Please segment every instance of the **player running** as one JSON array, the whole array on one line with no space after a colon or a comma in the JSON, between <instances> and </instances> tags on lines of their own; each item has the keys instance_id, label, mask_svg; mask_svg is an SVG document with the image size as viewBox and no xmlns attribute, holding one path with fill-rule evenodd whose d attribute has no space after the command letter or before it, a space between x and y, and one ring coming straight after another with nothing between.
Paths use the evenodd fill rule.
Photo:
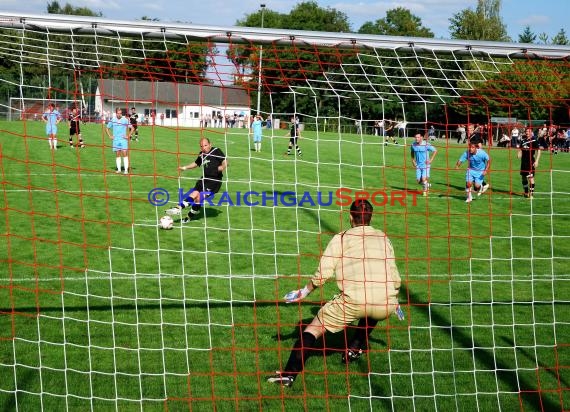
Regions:
<instances>
[{"instance_id":1,"label":"player running","mask_svg":"<svg viewBox=\"0 0 570 412\"><path fill-rule=\"evenodd\" d=\"M482 149L478 148L478 144L474 142L470 142L468 151L467 149L458 160L456 164L456 169L458 169L463 162L468 161L468 167L466 173L466 188L467 196L465 202L469 203L473 200L472 195L472 187L478 192L481 193L489 187L484 188L483 183L485 175L487 174L490 166L490 159L487 153Z\"/></svg>"},{"instance_id":2,"label":"player running","mask_svg":"<svg viewBox=\"0 0 570 412\"><path fill-rule=\"evenodd\" d=\"M421 133L415 133L415 141L411 146L411 151L412 163L416 169L416 181L423 186L423 196L427 196L430 185L431 186L429 182L431 165L437 153L437 149L428 142L424 141ZM431 157L429 152L433 153Z\"/></svg>"}]
</instances>

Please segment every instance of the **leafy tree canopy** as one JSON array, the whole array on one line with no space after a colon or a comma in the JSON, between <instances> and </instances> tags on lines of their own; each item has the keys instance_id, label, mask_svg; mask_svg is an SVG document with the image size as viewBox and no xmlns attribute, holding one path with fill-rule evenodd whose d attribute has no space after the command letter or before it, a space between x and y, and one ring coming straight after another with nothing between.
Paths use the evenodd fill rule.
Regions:
<instances>
[{"instance_id":1,"label":"leafy tree canopy","mask_svg":"<svg viewBox=\"0 0 570 412\"><path fill-rule=\"evenodd\" d=\"M47 4L47 13L52 14L75 15L82 16L103 17L101 12L95 12L90 9L86 7L74 7L68 3L62 8L57 0L55 0Z\"/></svg>"},{"instance_id":2,"label":"leafy tree canopy","mask_svg":"<svg viewBox=\"0 0 570 412\"><path fill-rule=\"evenodd\" d=\"M434 34L430 29L423 26L420 18L414 15L408 9L401 7L386 11L386 17L379 19L374 22L365 22L360 28L358 32L362 34L375 34L382 35L403 36L420 37L433 38Z\"/></svg>"},{"instance_id":3,"label":"leafy tree canopy","mask_svg":"<svg viewBox=\"0 0 570 412\"><path fill-rule=\"evenodd\" d=\"M453 15L449 20L450 22L449 31L453 39L474 40L499 41L507 42L511 40L507 33L505 24L504 24L500 15L501 4L501 0L478 0L477 6L475 10L469 8L461 11Z\"/></svg>"}]
</instances>

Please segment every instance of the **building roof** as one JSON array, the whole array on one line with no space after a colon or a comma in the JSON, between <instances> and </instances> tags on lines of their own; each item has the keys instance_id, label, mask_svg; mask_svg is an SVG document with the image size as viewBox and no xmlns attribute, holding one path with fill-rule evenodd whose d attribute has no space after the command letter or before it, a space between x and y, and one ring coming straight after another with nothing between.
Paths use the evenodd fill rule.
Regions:
<instances>
[{"instance_id":1,"label":"building roof","mask_svg":"<svg viewBox=\"0 0 570 412\"><path fill-rule=\"evenodd\" d=\"M204 105L218 107L231 106L248 107L252 104L250 98L245 89L234 87L223 87L206 84L196 84L165 82L156 82L132 80L100 79L98 83L98 90L103 99L107 101L111 100L131 103L156 102L163 105Z\"/></svg>"}]
</instances>

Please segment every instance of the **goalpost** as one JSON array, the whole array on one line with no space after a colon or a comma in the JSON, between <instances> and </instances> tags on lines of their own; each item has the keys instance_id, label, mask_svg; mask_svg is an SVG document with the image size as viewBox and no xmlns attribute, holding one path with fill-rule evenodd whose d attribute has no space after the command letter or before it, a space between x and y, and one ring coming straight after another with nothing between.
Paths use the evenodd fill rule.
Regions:
<instances>
[{"instance_id":1,"label":"goalpost","mask_svg":"<svg viewBox=\"0 0 570 412\"><path fill-rule=\"evenodd\" d=\"M81 17L0 15L0 55L6 63L0 78L9 95L1 103L81 100L101 109L101 119L118 107L147 114L153 120L139 125L140 141L129 145L130 175L115 175L112 146L100 122L81 126L87 149L49 152L43 127L24 115L0 123L0 172L2 176L0 278L0 408L19 410L453 410L567 410L570 403L570 270L570 223L568 141L563 133L569 126L570 46L477 42L263 29L117 21ZM327 285L300 304L284 304L283 295L307 282L331 236L349 227L347 212L351 199L373 194L374 226L385 231L393 243L402 280L399 300L407 318L380 321L361 360L351 365L341 365L340 355L354 330L326 336L291 389L269 385L264 378L283 367L300 330L310 322L319 306L339 291L335 284ZM204 207L199 219L186 225L176 220L173 230L160 230L158 221L199 178L199 171L177 172L197 157L200 138L207 138L227 155L229 164L220 192ZM539 132L538 120L546 124L533 199L524 199L516 147L498 147L498 118L515 119ZM455 171L455 162L466 149L459 128L478 124L491 160L490 190L465 204L465 170ZM419 195L409 147L417 131L428 138L431 125L436 131L430 141L437 149L428 197ZM255 114L258 89L265 126L260 153L254 150L248 126ZM302 156L286 154L291 123L300 122Z\"/></svg>"}]
</instances>

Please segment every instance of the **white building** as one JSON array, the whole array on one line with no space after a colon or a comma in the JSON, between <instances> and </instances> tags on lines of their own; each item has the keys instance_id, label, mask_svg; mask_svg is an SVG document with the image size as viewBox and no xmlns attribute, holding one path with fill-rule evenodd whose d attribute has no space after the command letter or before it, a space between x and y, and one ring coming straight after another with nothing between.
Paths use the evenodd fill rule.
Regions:
<instances>
[{"instance_id":1,"label":"white building","mask_svg":"<svg viewBox=\"0 0 570 412\"><path fill-rule=\"evenodd\" d=\"M138 114L148 119L150 125L153 121L158 125L174 127L201 127L203 119L208 117L212 118L219 114L232 116L236 114L249 118L251 112L249 96L245 90L237 87L222 87L205 84L194 84L129 80L102 79L98 80L94 111L103 117L105 113L114 113L115 109L119 107L123 109L123 113L129 115L131 107L135 107Z\"/></svg>"}]
</instances>

